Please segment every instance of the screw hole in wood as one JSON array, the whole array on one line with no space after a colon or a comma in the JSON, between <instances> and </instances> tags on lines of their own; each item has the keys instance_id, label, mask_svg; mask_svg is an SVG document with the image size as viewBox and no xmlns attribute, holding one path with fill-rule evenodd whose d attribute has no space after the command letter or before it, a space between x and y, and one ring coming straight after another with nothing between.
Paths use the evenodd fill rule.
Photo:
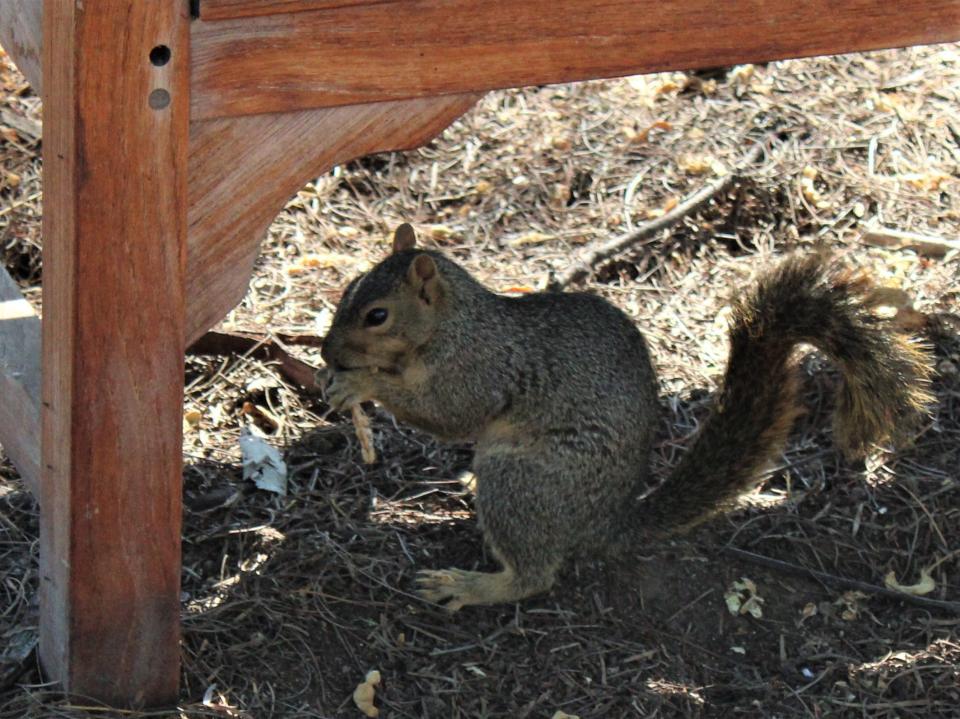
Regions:
<instances>
[{"instance_id":1,"label":"screw hole in wood","mask_svg":"<svg viewBox=\"0 0 960 719\"><path fill-rule=\"evenodd\" d=\"M159 67L166 65L169 61L171 57L171 50L165 45L158 45L151 49L149 56L150 61L154 66Z\"/></svg>"},{"instance_id":2,"label":"screw hole in wood","mask_svg":"<svg viewBox=\"0 0 960 719\"><path fill-rule=\"evenodd\" d=\"M155 110L165 109L170 103L170 95L168 91L164 89L155 89L150 93L148 101L151 108Z\"/></svg>"}]
</instances>

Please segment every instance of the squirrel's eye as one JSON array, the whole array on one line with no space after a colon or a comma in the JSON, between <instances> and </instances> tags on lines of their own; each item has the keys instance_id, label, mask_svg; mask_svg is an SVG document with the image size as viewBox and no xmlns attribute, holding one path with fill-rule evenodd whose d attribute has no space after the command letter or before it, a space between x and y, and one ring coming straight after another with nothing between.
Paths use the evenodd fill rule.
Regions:
<instances>
[{"instance_id":1,"label":"squirrel's eye","mask_svg":"<svg viewBox=\"0 0 960 719\"><path fill-rule=\"evenodd\" d=\"M375 326L382 325L386 320L388 316L388 310L384 308L376 308L369 310L365 317L365 326Z\"/></svg>"}]
</instances>

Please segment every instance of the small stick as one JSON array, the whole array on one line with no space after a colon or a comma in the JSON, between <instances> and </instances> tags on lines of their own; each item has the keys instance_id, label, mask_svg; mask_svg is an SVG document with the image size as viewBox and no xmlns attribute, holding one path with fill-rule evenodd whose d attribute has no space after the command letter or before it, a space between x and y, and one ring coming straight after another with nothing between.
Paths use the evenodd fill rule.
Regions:
<instances>
[{"instance_id":1,"label":"small stick","mask_svg":"<svg viewBox=\"0 0 960 719\"><path fill-rule=\"evenodd\" d=\"M949 239L936 236L885 228L871 223L863 232L862 241L866 244L894 249L912 249L921 254L934 257L944 257L949 251L960 251L960 239Z\"/></svg>"},{"instance_id":2,"label":"small stick","mask_svg":"<svg viewBox=\"0 0 960 719\"><path fill-rule=\"evenodd\" d=\"M866 593L878 595L928 608L960 614L960 602L938 600L909 594L884 587L819 571L733 547L724 547L721 551L725 554L762 566L791 574L808 577L825 583L843 588L860 590Z\"/></svg>"},{"instance_id":3,"label":"small stick","mask_svg":"<svg viewBox=\"0 0 960 719\"><path fill-rule=\"evenodd\" d=\"M247 333L238 333L209 331L194 342L187 350L187 354L198 355L224 355L235 354L252 356L265 361L277 362L279 372L290 381L311 392L320 392L321 387L316 378L319 369L287 353L282 340L277 337ZM313 341L308 335L303 335L304 341L298 341L297 344L311 345ZM288 337L298 338L301 336L293 335Z\"/></svg>"},{"instance_id":4,"label":"small stick","mask_svg":"<svg viewBox=\"0 0 960 719\"><path fill-rule=\"evenodd\" d=\"M587 253L585 257L550 284L550 290L559 290L586 277L597 264L610 258L631 246L673 226L685 217L695 212L717 195L723 193L737 182L748 167L756 163L769 145L769 138L755 144L736 168L705 186L662 216L639 226L633 231L596 246Z\"/></svg>"}]
</instances>

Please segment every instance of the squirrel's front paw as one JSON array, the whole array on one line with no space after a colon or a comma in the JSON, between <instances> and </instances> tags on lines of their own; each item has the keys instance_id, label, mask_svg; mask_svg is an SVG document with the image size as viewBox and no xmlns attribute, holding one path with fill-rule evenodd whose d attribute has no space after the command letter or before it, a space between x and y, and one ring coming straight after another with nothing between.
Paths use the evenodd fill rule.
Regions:
<instances>
[{"instance_id":1,"label":"squirrel's front paw","mask_svg":"<svg viewBox=\"0 0 960 719\"><path fill-rule=\"evenodd\" d=\"M326 399L332 410L340 411L369 400L373 399L373 373L365 369L341 370L333 373L325 390Z\"/></svg>"}]
</instances>

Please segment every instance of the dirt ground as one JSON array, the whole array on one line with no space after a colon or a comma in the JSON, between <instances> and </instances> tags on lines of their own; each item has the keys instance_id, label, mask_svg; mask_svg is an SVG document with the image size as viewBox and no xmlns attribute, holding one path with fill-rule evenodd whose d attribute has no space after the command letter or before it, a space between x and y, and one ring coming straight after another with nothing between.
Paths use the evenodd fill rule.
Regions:
<instances>
[{"instance_id":1,"label":"dirt ground","mask_svg":"<svg viewBox=\"0 0 960 719\"><path fill-rule=\"evenodd\" d=\"M631 562L570 561L554 591L518 604L446 613L412 594L412 575L420 568L493 566L475 525L471 497L456 478L470 463L470 447L443 446L373 410L378 464L365 466L349 418L328 415L323 399L289 382L273 365L242 355L188 356L185 381L182 689L177 710L121 713L63 697L45 683L33 655L20 664L10 659L37 629L37 508L7 461L0 468L0 653L0 717L360 717L350 694L372 668L382 673L375 699L383 717L637 717L960 717L960 259L869 245L862 232L873 225L957 240L960 233L960 47L952 45L491 93L435 141L420 150L375 156L344 165L305 184L270 229L249 293L220 329L322 336L345 282L385 254L388 234L402 220L414 222L428 246L442 249L500 292L530 291L562 272L591 244L639 227L738 164L752 141L777 133L771 149L735 186L683 221L600 266L580 287L605 296L631 315L649 338L658 368L662 410L653 462L656 477L667 477L705 416L725 361L725 306L729 296L784 253L824 247L912 295L936 350L936 409L912 448L896 453L880 447L863 462L845 462L833 447L829 419L837 377L815 353L803 358L807 410L778 466L742 507L680 540L638 547ZM5 263L39 308L40 257L39 102L5 58L0 68L0 238ZM238 436L249 425L282 451L290 471L286 497L258 490L241 476ZM934 583L926 605L880 594L889 573L904 586L919 582L924 571ZM727 608L736 581L744 600L754 594L759 617ZM290 351L320 367L317 348L293 343ZM823 573L812 578L761 558Z\"/></svg>"}]
</instances>

